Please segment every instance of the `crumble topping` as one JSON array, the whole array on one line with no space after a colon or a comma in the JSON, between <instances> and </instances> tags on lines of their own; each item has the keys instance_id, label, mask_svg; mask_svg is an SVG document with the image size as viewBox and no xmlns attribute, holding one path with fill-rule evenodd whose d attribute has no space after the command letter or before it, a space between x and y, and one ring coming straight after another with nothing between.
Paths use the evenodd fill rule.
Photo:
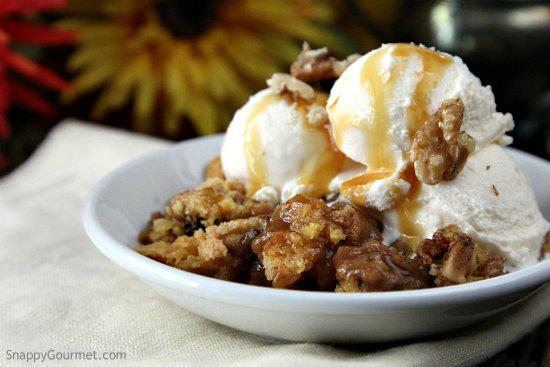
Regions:
<instances>
[{"instance_id":1,"label":"crumble topping","mask_svg":"<svg viewBox=\"0 0 550 367\"><path fill-rule=\"evenodd\" d=\"M373 224L373 220L360 213L349 205L342 203L329 207L323 200L310 198L298 195L284 203L278 205L273 214L265 231L256 238L252 245L252 249L258 257L265 268L265 273L268 280L272 281L273 287L280 288L291 288L304 277L309 278L321 289L334 288L333 268L330 259L338 246L345 244L352 244L365 239L381 239L379 231Z\"/></svg>"},{"instance_id":2,"label":"crumble topping","mask_svg":"<svg viewBox=\"0 0 550 367\"><path fill-rule=\"evenodd\" d=\"M178 237L185 233L185 224L177 220L159 212L151 213L150 219L145 229L140 232L138 239L140 243L147 244L158 241L173 242Z\"/></svg>"},{"instance_id":3,"label":"crumble topping","mask_svg":"<svg viewBox=\"0 0 550 367\"><path fill-rule=\"evenodd\" d=\"M417 178L425 184L434 185L442 181L452 181L463 169L469 154L475 150L475 140L468 134L460 130L464 113L464 105L460 99L445 100L440 108L427 120L422 128L417 131L413 140L411 152L411 157L414 163L414 167Z\"/></svg>"},{"instance_id":4,"label":"crumble topping","mask_svg":"<svg viewBox=\"0 0 550 367\"><path fill-rule=\"evenodd\" d=\"M460 231L457 225L448 225L436 231L431 239L424 239L417 248L417 253L420 259L427 265L431 266L430 274L436 277L434 281L437 286L457 284L488 278L504 274L503 267L506 259L499 257L495 257L489 258L487 252L479 247L470 237Z\"/></svg>"},{"instance_id":5,"label":"crumble topping","mask_svg":"<svg viewBox=\"0 0 550 367\"><path fill-rule=\"evenodd\" d=\"M432 238L422 240L414 252L406 243L398 241L389 246L383 244L375 211L364 211L344 202L331 200L330 205L324 200L298 195L276 206L271 202L254 200L246 195L243 184L223 180L215 173L221 171L220 163L214 161L209 166L210 177L195 190L187 190L175 196L164 213L153 213L147 227L138 235L142 245L135 250L150 258L176 268L211 277L255 285L283 288L353 292L389 291L444 286L474 281L502 275L505 261L502 257L491 257L455 225L449 225L436 231ZM550 234L547 234L541 255L548 253L550 246Z\"/></svg>"},{"instance_id":6,"label":"crumble topping","mask_svg":"<svg viewBox=\"0 0 550 367\"><path fill-rule=\"evenodd\" d=\"M245 195L245 187L241 183L225 181L219 178L209 178L195 190L188 190L181 193L172 198L169 204L166 208L166 212L169 217L186 224L186 233L191 233L198 228L206 227L230 220L265 214L270 214L273 209L273 204L254 200Z\"/></svg>"},{"instance_id":7,"label":"crumble topping","mask_svg":"<svg viewBox=\"0 0 550 367\"><path fill-rule=\"evenodd\" d=\"M295 78L292 75L284 73L274 73L271 78L267 80L267 84L275 93L283 95L288 95L295 99L300 98L306 100L312 100L315 96L315 91L311 86L304 82Z\"/></svg>"},{"instance_id":8,"label":"crumble topping","mask_svg":"<svg viewBox=\"0 0 550 367\"><path fill-rule=\"evenodd\" d=\"M325 47L317 49L312 49L307 42L304 42L301 52L295 61L291 64L290 71L292 76L306 83L310 83L318 81L338 78L347 68L350 65L361 56L357 54L350 55L344 60L339 60L332 56L331 52Z\"/></svg>"},{"instance_id":9,"label":"crumble topping","mask_svg":"<svg viewBox=\"0 0 550 367\"><path fill-rule=\"evenodd\" d=\"M195 273L220 279L237 281L247 269L247 264L251 258L250 244L257 235L264 230L267 222L267 217L258 216L245 219L237 219L203 229L198 230L191 236L182 235L172 242L158 241L138 247L136 251L146 256L170 266Z\"/></svg>"}]
</instances>

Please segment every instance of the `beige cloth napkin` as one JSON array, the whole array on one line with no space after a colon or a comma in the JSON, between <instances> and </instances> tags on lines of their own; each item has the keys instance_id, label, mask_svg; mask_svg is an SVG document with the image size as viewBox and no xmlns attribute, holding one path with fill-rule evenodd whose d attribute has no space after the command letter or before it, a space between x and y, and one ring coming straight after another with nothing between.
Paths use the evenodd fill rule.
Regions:
<instances>
[{"instance_id":1,"label":"beige cloth napkin","mask_svg":"<svg viewBox=\"0 0 550 367\"><path fill-rule=\"evenodd\" d=\"M138 279L101 255L87 238L81 224L81 209L85 196L94 183L108 171L131 158L165 146L167 142L106 128L70 121L59 125L30 159L14 173L0 181L0 366L30 365L14 359L14 352L95 352L100 355L105 352L124 352L127 359L114 361L50 360L38 365L151 366L456 366L472 365L488 358L529 332L550 315L550 285L541 290L525 304L510 311L506 315L448 335L401 343L376 345L342 346L275 342L224 327L198 317L166 301Z\"/></svg>"}]
</instances>

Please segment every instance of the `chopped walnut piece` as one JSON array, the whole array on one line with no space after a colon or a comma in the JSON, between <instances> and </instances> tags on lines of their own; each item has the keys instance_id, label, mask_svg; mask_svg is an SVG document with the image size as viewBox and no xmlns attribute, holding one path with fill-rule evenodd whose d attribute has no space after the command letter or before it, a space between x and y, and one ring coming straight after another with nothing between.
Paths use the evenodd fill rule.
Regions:
<instances>
[{"instance_id":1,"label":"chopped walnut piece","mask_svg":"<svg viewBox=\"0 0 550 367\"><path fill-rule=\"evenodd\" d=\"M440 108L427 120L422 128L417 131L413 140L411 152L411 157L414 163L414 167L417 178L425 184L434 185L440 182L453 180L463 168L469 155L475 149L475 140L468 134L460 131L464 113L464 105L460 99L445 100Z\"/></svg>"},{"instance_id":2,"label":"chopped walnut piece","mask_svg":"<svg viewBox=\"0 0 550 367\"><path fill-rule=\"evenodd\" d=\"M453 243L448 249L446 253L440 269L440 275L455 283L466 283L466 275L472 274L477 267L477 259L474 253L474 246L472 241L458 240Z\"/></svg>"},{"instance_id":3,"label":"chopped walnut piece","mask_svg":"<svg viewBox=\"0 0 550 367\"><path fill-rule=\"evenodd\" d=\"M212 178L207 180L195 190L188 190L181 193L172 198L169 205L166 209L168 216L185 224L185 234L191 234L197 229L214 225L229 220L267 214L271 213L273 209L273 204L268 202L263 202L254 200L246 196L244 187L241 183L227 181L216 178Z\"/></svg>"},{"instance_id":4,"label":"chopped walnut piece","mask_svg":"<svg viewBox=\"0 0 550 367\"><path fill-rule=\"evenodd\" d=\"M225 180L225 175L224 175L221 163L221 158L218 156L208 163L205 174L206 179L217 178L224 180Z\"/></svg>"},{"instance_id":5,"label":"chopped walnut piece","mask_svg":"<svg viewBox=\"0 0 550 367\"><path fill-rule=\"evenodd\" d=\"M469 279L471 281L480 280L494 277L498 276L503 275L504 271L503 272L504 265L506 261L503 257L493 257L487 259L480 264Z\"/></svg>"},{"instance_id":6,"label":"chopped walnut piece","mask_svg":"<svg viewBox=\"0 0 550 367\"><path fill-rule=\"evenodd\" d=\"M345 69L359 57L359 55L350 55L347 59L340 61L331 55L331 52L325 47L318 49L311 49L308 43L304 42L302 51L297 58L295 62L292 63L290 70L292 76L304 82L309 83L322 80L335 79L341 76Z\"/></svg>"},{"instance_id":7,"label":"chopped walnut piece","mask_svg":"<svg viewBox=\"0 0 550 367\"><path fill-rule=\"evenodd\" d=\"M321 289L330 289L334 287L334 272L330 258L338 246L345 244L352 244L368 239L381 239L380 233L372 221L352 207L342 202L330 208L320 199L315 199L297 195L286 202L278 205L274 212L265 232L261 234L253 241L252 249L264 267L266 276L276 288L290 288L295 286L297 282L305 278L309 278Z\"/></svg>"},{"instance_id":8,"label":"chopped walnut piece","mask_svg":"<svg viewBox=\"0 0 550 367\"><path fill-rule=\"evenodd\" d=\"M384 291L412 289L419 289L428 286L429 279L427 267L418 259L412 259L399 253L391 246L387 246L379 241L366 242L360 246L342 246L338 248L332 260L336 271L336 277L338 281L337 292L361 292Z\"/></svg>"},{"instance_id":9,"label":"chopped walnut piece","mask_svg":"<svg viewBox=\"0 0 550 367\"><path fill-rule=\"evenodd\" d=\"M360 209L343 202L338 202L331 206L332 210L328 212L327 217L332 221L343 228L346 236L345 240L345 244L357 244L366 241L371 241L382 240L382 237L380 233L379 223L374 218L372 213Z\"/></svg>"},{"instance_id":10,"label":"chopped walnut piece","mask_svg":"<svg viewBox=\"0 0 550 367\"><path fill-rule=\"evenodd\" d=\"M267 84L275 93L283 95L287 94L288 95L295 99L300 98L306 100L312 100L315 96L315 92L313 88L309 85L295 78L289 74L283 73L274 73L271 78L267 80Z\"/></svg>"},{"instance_id":11,"label":"chopped walnut piece","mask_svg":"<svg viewBox=\"0 0 550 367\"><path fill-rule=\"evenodd\" d=\"M431 267L430 275L435 276L435 284L439 286L463 283L492 277L504 274L503 267L505 260L500 257L496 257L488 258L487 252L479 247L470 237L460 231L456 225L448 225L436 231L431 239L424 239L418 246L416 250L418 256L424 264Z\"/></svg>"},{"instance_id":12,"label":"chopped walnut piece","mask_svg":"<svg viewBox=\"0 0 550 367\"><path fill-rule=\"evenodd\" d=\"M250 244L257 234L263 231L268 221L265 217L250 217L252 218L234 220L215 226L209 227L205 230L197 230L192 237L183 235L177 238L174 242L158 241L151 244L138 247L136 251L148 257L174 267L199 274L226 280L238 280L250 260Z\"/></svg>"}]
</instances>

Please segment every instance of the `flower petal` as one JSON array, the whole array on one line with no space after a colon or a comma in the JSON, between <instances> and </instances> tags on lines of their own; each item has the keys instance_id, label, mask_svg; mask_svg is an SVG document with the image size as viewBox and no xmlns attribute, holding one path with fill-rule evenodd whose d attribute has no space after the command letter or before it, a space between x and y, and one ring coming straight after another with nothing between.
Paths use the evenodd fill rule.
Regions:
<instances>
[{"instance_id":1,"label":"flower petal","mask_svg":"<svg viewBox=\"0 0 550 367\"><path fill-rule=\"evenodd\" d=\"M16 53L7 48L0 47L0 58L11 68L30 78L48 88L61 90L69 88L69 84L51 71L28 59L23 56Z\"/></svg>"},{"instance_id":2,"label":"flower petal","mask_svg":"<svg viewBox=\"0 0 550 367\"><path fill-rule=\"evenodd\" d=\"M57 9L65 5L68 0L2 0L0 3L0 14L24 13L31 12L40 12L38 11Z\"/></svg>"},{"instance_id":3,"label":"flower petal","mask_svg":"<svg viewBox=\"0 0 550 367\"><path fill-rule=\"evenodd\" d=\"M61 30L46 26L26 23L22 22L3 19L4 20L0 20L0 27L8 33L12 39L17 41L37 44L42 45L60 45L73 43L76 39L76 32Z\"/></svg>"}]
</instances>

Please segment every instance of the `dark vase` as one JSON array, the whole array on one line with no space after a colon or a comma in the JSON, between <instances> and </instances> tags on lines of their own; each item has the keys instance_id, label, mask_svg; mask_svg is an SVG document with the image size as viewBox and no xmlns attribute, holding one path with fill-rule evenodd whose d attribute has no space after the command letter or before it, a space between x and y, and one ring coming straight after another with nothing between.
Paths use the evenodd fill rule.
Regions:
<instances>
[{"instance_id":1,"label":"dark vase","mask_svg":"<svg viewBox=\"0 0 550 367\"><path fill-rule=\"evenodd\" d=\"M513 113L516 123L516 127L513 133L515 140L515 146L550 158L549 142L550 120L550 1L510 0L440 0L438 1L410 1L405 6L401 34L402 40L419 42L462 57L472 71L481 78L483 84L490 84L493 88L500 111Z\"/></svg>"}]
</instances>

